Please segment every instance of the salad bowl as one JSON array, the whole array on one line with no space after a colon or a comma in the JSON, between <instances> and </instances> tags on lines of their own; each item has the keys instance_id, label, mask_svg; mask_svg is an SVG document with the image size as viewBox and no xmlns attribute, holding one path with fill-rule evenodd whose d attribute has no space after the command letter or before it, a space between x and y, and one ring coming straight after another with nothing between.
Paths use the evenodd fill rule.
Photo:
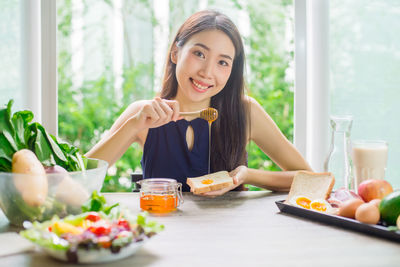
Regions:
<instances>
[{"instance_id":1,"label":"salad bowl","mask_svg":"<svg viewBox=\"0 0 400 267\"><path fill-rule=\"evenodd\" d=\"M81 212L81 205L89 198L91 193L95 190L100 191L104 181L108 165L105 160L85 158L83 163L87 166L84 171L46 173L42 179L45 179L45 187L37 190L31 190L27 188L26 192L21 192L16 185L16 181L21 181L21 183L26 183L35 179L32 175L8 172L0 172L0 206L3 212L11 224L18 226L22 226L23 222L27 220L32 222L49 220L55 215L63 217L69 214L77 214ZM38 191L42 191L40 195L44 196L40 202L34 202L29 200L37 198ZM34 182L30 187L35 186Z\"/></svg>"},{"instance_id":2,"label":"salad bowl","mask_svg":"<svg viewBox=\"0 0 400 267\"><path fill-rule=\"evenodd\" d=\"M82 207L82 213L75 215L69 215L61 219L56 215L50 220L42 222L24 222L24 226L26 230L20 232L21 236L29 240L35 244L47 255L58 260L73 263L82 263L86 264L95 263L101 263L119 260L132 255L148 240L157 233L163 230L164 226L154 221L147 219L147 212L142 212L134 216L129 209L121 207L118 203L110 206L106 204L105 198L94 191L91 197Z\"/></svg>"}]
</instances>

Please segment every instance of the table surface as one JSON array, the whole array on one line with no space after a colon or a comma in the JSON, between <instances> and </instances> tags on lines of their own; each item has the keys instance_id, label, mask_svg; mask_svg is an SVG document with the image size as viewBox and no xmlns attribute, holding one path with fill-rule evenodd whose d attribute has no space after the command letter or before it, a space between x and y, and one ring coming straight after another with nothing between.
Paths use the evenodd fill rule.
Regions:
<instances>
[{"instance_id":1,"label":"table surface","mask_svg":"<svg viewBox=\"0 0 400 267\"><path fill-rule=\"evenodd\" d=\"M149 216L165 225L165 230L152 238L132 256L108 265L128 266L313 266L400 266L400 244L395 242L344 229L307 220L280 212L276 205L275 201L284 199L286 195L267 191L255 192L230 192L221 197L211 198L205 198L187 193L183 195L185 201L177 211L165 216ZM30 252L0 258L0 266L69 266L67 264L54 260L39 252ZM128 207L134 212L139 212L139 195L135 193L110 193L105 195L109 203L119 202ZM15 231L13 227L9 226L5 217L1 213L0 218L0 232Z\"/></svg>"}]
</instances>

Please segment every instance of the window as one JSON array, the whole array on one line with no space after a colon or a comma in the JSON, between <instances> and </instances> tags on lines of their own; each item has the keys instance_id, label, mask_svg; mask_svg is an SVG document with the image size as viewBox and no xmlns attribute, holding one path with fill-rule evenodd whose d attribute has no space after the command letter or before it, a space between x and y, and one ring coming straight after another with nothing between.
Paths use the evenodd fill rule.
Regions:
<instances>
[{"instance_id":1,"label":"window","mask_svg":"<svg viewBox=\"0 0 400 267\"><path fill-rule=\"evenodd\" d=\"M356 1L330 0L330 47L329 51L330 59L330 96L331 114L351 114L353 118L352 139L382 139L387 141L389 145L389 153L386 178L396 188L400 187L400 169L397 168L400 156L396 151L400 151L400 130L398 121L400 92L399 88L400 80L400 35L395 25L400 25L400 2L387 0Z\"/></svg>"},{"instance_id":2,"label":"window","mask_svg":"<svg viewBox=\"0 0 400 267\"><path fill-rule=\"evenodd\" d=\"M31 110L34 114L34 120L44 125L50 133L57 135L56 69L55 66L55 39L52 35L52 27L55 27L55 23L52 23L52 18L55 18L55 8L55 2L50 0L36 1L13 0L4 2L0 14L0 30L1 46L0 55L2 59L0 62L0 77L1 103L6 104L10 99L14 99L13 111L25 109Z\"/></svg>"},{"instance_id":3,"label":"window","mask_svg":"<svg viewBox=\"0 0 400 267\"><path fill-rule=\"evenodd\" d=\"M38 21L39 17L39 7L35 4L24 1L16 0L3 2L0 14L0 34L1 40L0 59L0 89L1 93L0 98L2 104L6 104L10 99L14 99L13 111L28 108L32 109L36 115L36 119L40 121L40 111L38 103L37 92L39 81L40 72L38 72L37 64L39 55L33 55L33 51L38 51L39 47L36 42L38 40L35 36L39 27Z\"/></svg>"}]
</instances>

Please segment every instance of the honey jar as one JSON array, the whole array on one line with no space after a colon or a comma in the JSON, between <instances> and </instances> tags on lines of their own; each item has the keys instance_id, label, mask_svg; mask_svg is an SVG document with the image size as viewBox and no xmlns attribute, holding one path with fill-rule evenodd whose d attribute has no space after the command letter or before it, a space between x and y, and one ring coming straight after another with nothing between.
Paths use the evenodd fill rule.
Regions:
<instances>
[{"instance_id":1,"label":"honey jar","mask_svg":"<svg viewBox=\"0 0 400 267\"><path fill-rule=\"evenodd\" d=\"M140 208L145 211L152 213L167 213L175 210L179 205L183 203L182 190L182 184L173 179L163 178L150 178L136 182L141 186L140 193Z\"/></svg>"}]
</instances>

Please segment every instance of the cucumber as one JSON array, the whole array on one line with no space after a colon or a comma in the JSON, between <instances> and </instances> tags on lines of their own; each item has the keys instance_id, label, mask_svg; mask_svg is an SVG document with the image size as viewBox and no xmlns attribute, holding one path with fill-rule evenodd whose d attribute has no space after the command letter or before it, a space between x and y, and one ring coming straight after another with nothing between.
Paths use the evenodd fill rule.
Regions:
<instances>
[{"instance_id":1,"label":"cucumber","mask_svg":"<svg viewBox=\"0 0 400 267\"><path fill-rule=\"evenodd\" d=\"M400 214L400 190L398 190L391 193L382 199L380 204L379 206L379 210L381 215L381 219L387 223L389 225L396 225L396 221Z\"/></svg>"}]
</instances>

